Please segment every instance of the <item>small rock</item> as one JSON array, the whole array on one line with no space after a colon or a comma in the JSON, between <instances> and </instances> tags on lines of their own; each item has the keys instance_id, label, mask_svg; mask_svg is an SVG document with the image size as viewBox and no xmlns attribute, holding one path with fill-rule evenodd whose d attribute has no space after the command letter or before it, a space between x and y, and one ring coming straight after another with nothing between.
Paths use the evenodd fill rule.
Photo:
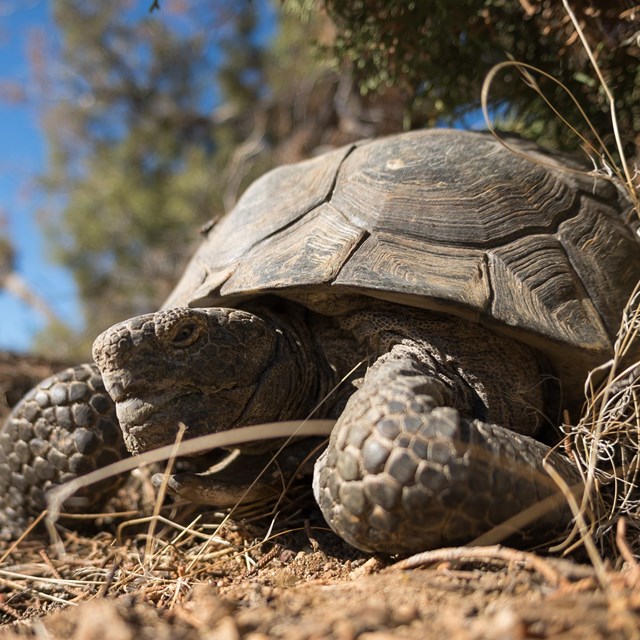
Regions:
<instances>
[{"instance_id":1,"label":"small rock","mask_svg":"<svg viewBox=\"0 0 640 640\"><path fill-rule=\"evenodd\" d=\"M351 621L347 619L343 619L335 622L332 630L336 640L354 640L356 637L354 626Z\"/></svg>"},{"instance_id":2,"label":"small rock","mask_svg":"<svg viewBox=\"0 0 640 640\"><path fill-rule=\"evenodd\" d=\"M419 618L419 613L417 608L413 603L400 604L392 613L394 622L399 625L408 624Z\"/></svg>"},{"instance_id":3,"label":"small rock","mask_svg":"<svg viewBox=\"0 0 640 640\"><path fill-rule=\"evenodd\" d=\"M240 640L241 636L235 621L232 616L224 616L212 630L203 634L203 640Z\"/></svg>"},{"instance_id":4,"label":"small rock","mask_svg":"<svg viewBox=\"0 0 640 640\"><path fill-rule=\"evenodd\" d=\"M133 640L135 636L134 629L125 622L119 613L116 605L113 601L105 600L94 600L84 604L79 610L78 619L73 640Z\"/></svg>"},{"instance_id":5,"label":"small rock","mask_svg":"<svg viewBox=\"0 0 640 640\"><path fill-rule=\"evenodd\" d=\"M518 614L511 609L507 607L498 610L494 613L479 619L472 625L470 637L485 640L522 640L528 635L526 627Z\"/></svg>"}]
</instances>

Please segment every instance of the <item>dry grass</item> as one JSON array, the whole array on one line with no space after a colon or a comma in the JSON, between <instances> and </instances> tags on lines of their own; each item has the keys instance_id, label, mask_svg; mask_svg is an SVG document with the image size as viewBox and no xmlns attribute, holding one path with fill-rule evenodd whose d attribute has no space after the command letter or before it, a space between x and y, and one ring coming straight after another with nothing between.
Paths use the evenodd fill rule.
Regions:
<instances>
[{"instance_id":1,"label":"dry grass","mask_svg":"<svg viewBox=\"0 0 640 640\"><path fill-rule=\"evenodd\" d=\"M62 528L51 545L41 536L27 536L8 546L0 558L0 581L4 587L0 602L0 620L21 619L96 598L134 595L137 599L169 610L182 601L195 585L216 577L228 580L247 575L263 562L282 536L292 535L292 528L312 537L310 526L305 530L304 514L310 505L308 486L289 486L286 494L272 500L236 505L232 511L216 511L184 503L163 504L163 494L157 495L151 481L151 466L137 471L115 499L113 512L80 516L62 513L60 523L73 525L73 531ZM86 535L74 531L84 520Z\"/></svg>"},{"instance_id":2,"label":"dry grass","mask_svg":"<svg viewBox=\"0 0 640 640\"><path fill-rule=\"evenodd\" d=\"M584 480L584 491L574 510L576 525L559 550L573 550L579 545L585 545L594 564L602 564L598 553L620 558L619 546L615 544L615 528L621 518L627 519L631 537L630 549L640 557L640 493L638 485L640 470L640 281L624 309L611 360L591 373L585 385L585 409L578 423L573 425L567 420L562 427L566 436L564 444L566 451L579 469ZM624 214L629 225L640 233L640 193L638 189L638 167L630 167L621 144L616 114L615 98L598 65L592 45L587 39L567 0L563 0L563 4L596 74L607 101L617 153L608 148L576 99L566 87L551 75L531 65L515 61L504 62L495 66L485 80L482 93L482 107L488 128L500 139L492 124L488 108L491 85L497 75L508 68L515 68L526 85L545 101L551 111L579 140L583 150L594 166L593 174L612 181L628 198L629 210ZM569 95L582 119L585 129L579 130L549 101L537 80L539 75L559 86ZM564 491L570 504L574 502L569 492Z\"/></svg>"},{"instance_id":3,"label":"dry grass","mask_svg":"<svg viewBox=\"0 0 640 640\"><path fill-rule=\"evenodd\" d=\"M581 508L589 506L595 515L592 534L601 544L603 550L615 548L612 544L614 527L621 517L628 519L633 536L632 545L635 553L640 553L640 492L638 488L638 475L640 471L640 361L634 359L640 345L640 282L625 309L612 360L590 376L586 385L587 403L585 413L577 425L565 425L570 453L585 478L585 490ZM604 372L604 382L594 385L593 378L601 378Z\"/></svg>"},{"instance_id":4,"label":"dry grass","mask_svg":"<svg viewBox=\"0 0 640 640\"><path fill-rule=\"evenodd\" d=\"M162 495L155 497L148 472L138 470L133 483L120 495L121 511L99 516L96 521L109 532L86 536L68 531L51 546L27 536L5 550L0 559L0 579L4 587L0 599L0 613L6 621L41 614L96 598L127 596L169 611L177 609L200 582L224 584L262 569L278 552L277 541L297 529L313 549L316 532L303 521L305 494L294 487L279 501L266 505L237 505L231 513L203 512L187 505L162 505ZM574 508L578 525L564 548L574 548L577 540L591 549L596 577L581 575L568 577L547 560L530 554L516 555L498 548L436 552L428 557L429 562L452 564L457 562L528 563L560 592L605 590L613 627L626 638L638 637L640 570L635 558L640 552L640 498L637 482L640 471L640 362L633 358L640 350L640 291L637 287L624 312L613 358L590 377L585 389L587 401L584 415L577 425L565 424L566 447L585 478L585 490ZM597 165L597 174L614 178L626 189L637 216L640 210L632 172L619 148L617 156L623 158L619 168L593 126L589 138L574 130ZM497 66L487 78L483 95L485 111L492 78L507 66L516 66L531 89L541 92L534 76L540 71L516 61ZM613 130L617 133L613 95L598 70L590 48L576 22L576 28L609 97ZM612 571L594 549L625 561L622 571ZM198 445L205 449L220 445L208 439ZM135 460L124 463L132 468L140 463ZM165 450L157 460L172 456Z\"/></svg>"}]
</instances>

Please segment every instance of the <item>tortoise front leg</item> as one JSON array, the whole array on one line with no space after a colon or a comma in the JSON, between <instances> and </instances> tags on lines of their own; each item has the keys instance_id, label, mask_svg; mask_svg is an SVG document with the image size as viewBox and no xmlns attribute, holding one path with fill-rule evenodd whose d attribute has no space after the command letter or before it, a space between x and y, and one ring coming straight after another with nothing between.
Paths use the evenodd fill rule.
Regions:
<instances>
[{"instance_id":1,"label":"tortoise front leg","mask_svg":"<svg viewBox=\"0 0 640 640\"><path fill-rule=\"evenodd\" d=\"M539 442L505 428L471 419L452 407L452 392L424 364L409 354L392 352L381 358L368 370L361 387L350 399L334 430L327 450L315 466L314 491L327 522L347 542L362 550L405 554L445 546L466 544L535 503L560 491L541 465L545 455L570 485L580 481L578 473L566 458ZM539 536L534 541L539 542L564 529L572 517L568 508L563 500L524 532L512 532L522 537L526 534Z\"/></svg>"},{"instance_id":2,"label":"tortoise front leg","mask_svg":"<svg viewBox=\"0 0 640 640\"><path fill-rule=\"evenodd\" d=\"M106 392L99 371L95 365L87 364L68 369L45 380L31 390L12 411L0 433L0 539L16 538L20 534L31 519L46 508L46 493L54 487L127 456L113 402ZM119 486L123 478L109 478L104 481L93 485L71 500L75 505L75 510L95 510L100 508ZM64 508L73 509L74 504L66 504Z\"/></svg>"}]
</instances>

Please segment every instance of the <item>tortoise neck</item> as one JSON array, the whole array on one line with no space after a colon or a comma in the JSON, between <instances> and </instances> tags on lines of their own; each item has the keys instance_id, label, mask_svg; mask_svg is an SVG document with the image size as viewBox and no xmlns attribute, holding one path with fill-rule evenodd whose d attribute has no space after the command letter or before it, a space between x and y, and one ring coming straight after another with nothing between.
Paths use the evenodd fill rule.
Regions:
<instances>
[{"instance_id":1,"label":"tortoise neck","mask_svg":"<svg viewBox=\"0 0 640 640\"><path fill-rule=\"evenodd\" d=\"M325 417L332 414L333 403L325 401L335 383L335 373L327 360L310 324L310 316L315 315L300 304L285 300L271 298L267 301L255 301L242 305L243 309L252 313L261 318L275 329L278 336L278 342L273 362L263 376L264 388L270 390L279 403L279 412L277 419L281 420Z\"/></svg>"}]
</instances>

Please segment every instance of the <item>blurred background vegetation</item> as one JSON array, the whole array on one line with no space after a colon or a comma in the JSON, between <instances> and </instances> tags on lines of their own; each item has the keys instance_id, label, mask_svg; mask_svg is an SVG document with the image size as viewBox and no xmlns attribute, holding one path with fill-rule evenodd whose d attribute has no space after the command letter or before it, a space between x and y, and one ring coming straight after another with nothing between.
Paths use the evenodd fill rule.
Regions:
<instances>
[{"instance_id":1,"label":"blurred background vegetation","mask_svg":"<svg viewBox=\"0 0 640 640\"><path fill-rule=\"evenodd\" d=\"M73 271L85 316L82 335L53 320L38 338L34 349L53 357L87 359L92 338L112 322L156 309L167 295L199 240L198 228L231 208L248 183L272 166L301 159L349 141L419 127L448 125L484 127L479 111L482 81L494 64L511 59L531 64L555 76L574 94L605 141L612 143L611 115L607 100L561 1L555 0L281 0L160 0L151 12L152 0L53 0L54 18L60 36L54 46L44 38L32 58L34 83L43 99L40 117L47 137L49 160L39 184L48 202L39 218L56 261ZM615 95L620 134L630 165L640 165L640 10L632 0L571 0L570 4L594 50L600 68ZM559 149L575 149L579 141L512 67L499 74L489 97L492 112L502 126ZM583 133L586 129L567 93L555 84L535 76L552 105ZM0 237L0 282L15 280L11 242Z\"/></svg>"}]
</instances>

